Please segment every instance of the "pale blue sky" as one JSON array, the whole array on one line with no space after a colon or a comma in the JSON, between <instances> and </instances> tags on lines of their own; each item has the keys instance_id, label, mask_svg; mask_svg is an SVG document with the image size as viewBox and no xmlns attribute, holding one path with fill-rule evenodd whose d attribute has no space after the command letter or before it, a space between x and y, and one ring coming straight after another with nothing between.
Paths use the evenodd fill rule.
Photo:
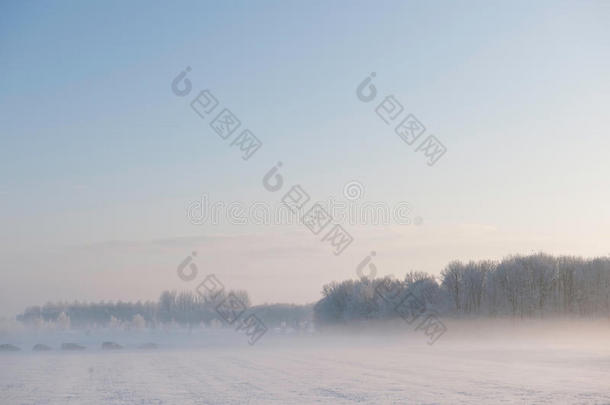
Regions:
<instances>
[{"instance_id":1,"label":"pale blue sky","mask_svg":"<svg viewBox=\"0 0 610 405\"><path fill-rule=\"evenodd\" d=\"M54 255L65 246L89 245L113 240L139 242L201 235L263 233L276 240L275 229L192 226L184 217L185 206L207 192L214 200L275 201L280 197L266 192L260 185L261 176L280 159L288 182L302 184L317 200L340 194L345 183L356 178L366 186L366 198L373 201L408 201L425 222L418 234L410 234L402 251L420 246L404 256L388 252L387 273L402 274L402 264L437 273L450 258L487 258L537 250L588 255L606 255L610 221L607 154L610 124L610 1L535 2L339 2L96 2L8 2L0 4L0 214L1 270L6 276L0 292L0 305L15 306L57 298L106 298L155 297L166 284L165 276L146 274L159 282L144 289L136 283L95 289L95 277L90 290L66 289L56 294L45 289L46 280L60 278L65 268L81 268L106 259L89 257L78 263ZM192 97L178 98L169 90L172 79L188 65L193 69L189 76L196 91L207 87L263 141L265 147L246 163L187 106ZM448 153L432 168L373 113L374 105L361 103L355 96L355 87L373 70L380 95L392 94L447 146ZM316 300L322 282L351 277L358 254L339 263L328 257L328 272L309 278L297 295L283 279L275 277L282 290L259 287L253 280L241 286L255 291L253 302ZM311 259L304 254L280 265L302 275ZM132 258L115 254L111 266L134 266ZM357 248L364 252L373 249L362 235ZM37 293L34 297L20 292L27 286ZM471 230L493 230L494 235L482 234ZM219 256L214 263L227 263L230 259ZM69 276L78 287L79 274ZM183 254L166 258L168 264Z\"/></svg>"}]
</instances>

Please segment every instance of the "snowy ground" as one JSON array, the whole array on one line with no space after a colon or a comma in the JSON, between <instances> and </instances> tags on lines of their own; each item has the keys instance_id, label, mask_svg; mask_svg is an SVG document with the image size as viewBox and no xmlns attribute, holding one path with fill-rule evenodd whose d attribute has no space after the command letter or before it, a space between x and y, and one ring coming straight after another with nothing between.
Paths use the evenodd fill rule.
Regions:
<instances>
[{"instance_id":1,"label":"snowy ground","mask_svg":"<svg viewBox=\"0 0 610 405\"><path fill-rule=\"evenodd\" d=\"M595 335L584 341L584 335L568 339L557 331L543 336L507 337L504 332L484 333L468 328L473 335L466 339L464 334L456 331L455 335L429 347L419 335L412 333L386 336L332 337L308 336L266 336L254 347L247 346L234 331L216 332L216 344L199 344L200 335L187 349L182 343L163 343L158 350L142 350L129 346L118 352L104 352L91 344L84 352L32 352L28 349L14 353L0 353L0 404L287 404L346 404L350 403L397 404L523 403L534 404L610 404L610 346L606 336Z\"/></svg>"}]
</instances>

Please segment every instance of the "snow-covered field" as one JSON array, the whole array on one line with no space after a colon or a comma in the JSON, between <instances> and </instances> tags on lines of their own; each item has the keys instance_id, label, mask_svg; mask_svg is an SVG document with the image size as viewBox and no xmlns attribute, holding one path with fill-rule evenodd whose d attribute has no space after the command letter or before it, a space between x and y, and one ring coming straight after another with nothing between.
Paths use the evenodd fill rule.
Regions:
<instances>
[{"instance_id":1,"label":"snow-covered field","mask_svg":"<svg viewBox=\"0 0 610 405\"><path fill-rule=\"evenodd\" d=\"M560 328L541 335L507 335L503 332L471 327L460 333L455 325L450 325L450 331L433 346L428 346L423 337L415 333L368 336L280 336L269 334L252 348L234 331L217 331L212 344L199 341L203 335L195 335L189 346L173 341L162 342L158 350L143 350L129 344L121 351L103 351L93 345L94 337L89 336L89 347L81 352L33 352L24 346L22 352L0 353L0 403L5 404L344 404L352 403L395 404L525 403L532 404L610 404L610 347L608 336L579 331L578 327Z\"/></svg>"}]
</instances>

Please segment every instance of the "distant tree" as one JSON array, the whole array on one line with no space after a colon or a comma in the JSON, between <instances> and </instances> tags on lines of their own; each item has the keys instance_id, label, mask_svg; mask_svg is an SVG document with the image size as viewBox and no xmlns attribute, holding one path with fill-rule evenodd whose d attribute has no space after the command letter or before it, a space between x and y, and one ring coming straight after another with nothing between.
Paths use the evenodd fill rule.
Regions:
<instances>
[{"instance_id":1,"label":"distant tree","mask_svg":"<svg viewBox=\"0 0 610 405\"><path fill-rule=\"evenodd\" d=\"M159 299L158 308L158 317L161 322L170 322L174 320L176 301L176 291L163 291Z\"/></svg>"},{"instance_id":2,"label":"distant tree","mask_svg":"<svg viewBox=\"0 0 610 405\"><path fill-rule=\"evenodd\" d=\"M442 286L450 296L454 304L456 312L462 312L462 298L464 294L463 288L464 288L463 278L465 270L465 266L459 261L455 261L448 264L441 274L442 280Z\"/></svg>"},{"instance_id":3,"label":"distant tree","mask_svg":"<svg viewBox=\"0 0 610 405\"><path fill-rule=\"evenodd\" d=\"M146 326L146 322L144 318L140 314L136 314L133 318L130 324L130 328L138 330L140 329L144 329Z\"/></svg>"},{"instance_id":4,"label":"distant tree","mask_svg":"<svg viewBox=\"0 0 610 405\"><path fill-rule=\"evenodd\" d=\"M247 308L251 306L251 302L248 294L247 291L243 290L234 290L236 291L231 291Z\"/></svg>"},{"instance_id":5,"label":"distant tree","mask_svg":"<svg viewBox=\"0 0 610 405\"><path fill-rule=\"evenodd\" d=\"M59 329L66 330L70 329L70 318L65 312L61 312L57 318L56 323Z\"/></svg>"}]
</instances>

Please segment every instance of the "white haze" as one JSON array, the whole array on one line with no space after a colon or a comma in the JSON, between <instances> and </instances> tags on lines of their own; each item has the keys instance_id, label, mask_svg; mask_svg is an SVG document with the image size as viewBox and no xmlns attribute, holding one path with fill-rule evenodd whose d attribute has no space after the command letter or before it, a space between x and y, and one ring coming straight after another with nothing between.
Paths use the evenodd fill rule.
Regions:
<instances>
[{"instance_id":1,"label":"white haze","mask_svg":"<svg viewBox=\"0 0 610 405\"><path fill-rule=\"evenodd\" d=\"M33 334L29 331L11 329L2 331L2 340L21 346L22 352L0 353L0 402L4 404L44 403L51 404L160 404L164 403L197 404L288 404L414 403L439 404L486 403L597 404L610 402L610 326L607 320L530 320L498 319L489 321L444 320L448 330L434 345L428 345L424 334L401 322L365 329L355 326L343 331L300 333L272 329L253 346L249 346L245 336L229 329L167 329L131 331L106 329L88 332L62 331ZM86 345L86 350L77 353L56 350L64 340ZM111 340L125 346L121 351L101 351L100 346L103 340ZM34 343L47 343L55 349L49 352L31 352ZM145 342L155 342L159 347L155 350L143 350L136 347Z\"/></svg>"}]
</instances>

